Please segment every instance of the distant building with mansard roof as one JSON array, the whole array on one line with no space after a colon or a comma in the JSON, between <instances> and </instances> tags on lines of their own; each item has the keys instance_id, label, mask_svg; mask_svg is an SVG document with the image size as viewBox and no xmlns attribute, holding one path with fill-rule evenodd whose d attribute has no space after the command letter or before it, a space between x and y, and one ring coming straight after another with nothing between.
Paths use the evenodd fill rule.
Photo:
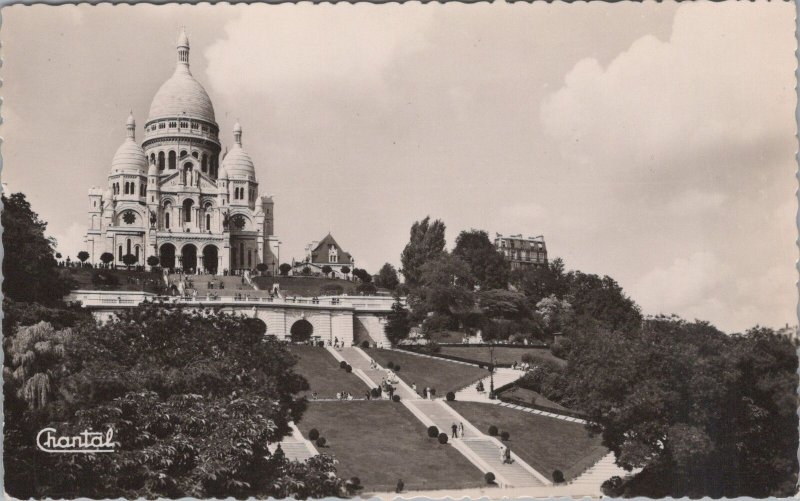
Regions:
<instances>
[{"instance_id":1,"label":"distant building with mansard roof","mask_svg":"<svg viewBox=\"0 0 800 501\"><path fill-rule=\"evenodd\" d=\"M518 269L536 266L544 266L548 263L546 246L543 236L531 237L525 237L521 234L517 235L504 236L497 233L494 242L496 248L503 256L508 263L511 269Z\"/></svg>"},{"instance_id":2,"label":"distant building with mansard roof","mask_svg":"<svg viewBox=\"0 0 800 501\"><path fill-rule=\"evenodd\" d=\"M189 60L189 39L182 29L176 45L177 59L174 73L160 87L152 100L141 144L136 141L136 125L132 111L126 122L126 137L112 159L106 187L89 190L88 228L85 240L90 262L98 264L103 253L112 253L116 265L123 265L123 255L132 254L138 258L137 265L146 265L149 257L156 255L164 268L181 268L186 271L202 270L218 274L226 270L254 269L260 262L274 268L278 239L274 234L274 205L271 197L260 196L253 159L243 150L242 127L237 123L233 129L234 144L221 159L222 148L212 103L204 88L191 74Z\"/></svg>"}]
</instances>

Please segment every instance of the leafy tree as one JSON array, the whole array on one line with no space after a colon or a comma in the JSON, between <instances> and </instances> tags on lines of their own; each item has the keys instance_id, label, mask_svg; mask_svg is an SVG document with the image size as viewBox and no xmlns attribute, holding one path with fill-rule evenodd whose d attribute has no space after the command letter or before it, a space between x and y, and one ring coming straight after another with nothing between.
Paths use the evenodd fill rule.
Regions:
<instances>
[{"instance_id":1,"label":"leafy tree","mask_svg":"<svg viewBox=\"0 0 800 501\"><path fill-rule=\"evenodd\" d=\"M3 229L2 239L4 253L2 267L3 276L2 289L5 295L17 301L52 304L58 301L69 292L72 281L60 275L54 255L55 240L45 235L47 223L39 219L38 214L33 211L24 194L15 193L8 197L2 196L3 207L1 216Z\"/></svg>"},{"instance_id":2,"label":"leafy tree","mask_svg":"<svg viewBox=\"0 0 800 501\"><path fill-rule=\"evenodd\" d=\"M473 291L474 279L467 264L458 258L446 253L422 266L421 270L422 282L419 287L413 288L409 296L409 300L415 320L420 321L430 313L435 313L457 319L473 310L475 296Z\"/></svg>"},{"instance_id":3,"label":"leafy tree","mask_svg":"<svg viewBox=\"0 0 800 501\"><path fill-rule=\"evenodd\" d=\"M294 400L293 394L308 387L304 379L293 372L294 359L281 342L265 334L266 326L261 320L211 312L189 312L157 306L145 306L117 313L117 318L104 324L80 323L71 335L39 324L17 334L19 340L13 347L13 376L6 381L11 407L5 435L6 489L15 497L150 497L314 497L343 495L342 482L336 478L332 459L321 455L302 465L270 454L266 446L289 433L288 421L300 419L304 402ZM120 445L116 453L100 455L63 455L41 453L30 439L38 429L58 423L59 432L74 435L86 429L105 430L111 427ZM33 387L31 406L16 398L27 385ZM39 374L53 375L49 388Z\"/></svg>"},{"instance_id":4,"label":"leafy tree","mask_svg":"<svg viewBox=\"0 0 800 501\"><path fill-rule=\"evenodd\" d=\"M577 316L587 317L610 329L637 329L642 321L642 316L638 306L629 298L625 295L622 289L615 280L607 276L600 277L596 275L583 273L579 271L570 271L565 277L568 291L567 296Z\"/></svg>"},{"instance_id":5,"label":"leafy tree","mask_svg":"<svg viewBox=\"0 0 800 501\"><path fill-rule=\"evenodd\" d=\"M311 273L311 268L308 266L304 266L302 269L302 274L306 276L309 276Z\"/></svg>"},{"instance_id":6,"label":"leafy tree","mask_svg":"<svg viewBox=\"0 0 800 501\"><path fill-rule=\"evenodd\" d=\"M288 276L288 273L292 270L292 266L290 264L286 263L282 263L279 267L280 274L283 276Z\"/></svg>"},{"instance_id":7,"label":"leafy tree","mask_svg":"<svg viewBox=\"0 0 800 501\"><path fill-rule=\"evenodd\" d=\"M407 284L411 287L419 285L422 279L422 265L441 256L445 253L445 224L440 220L430 221L430 217L428 216L421 221L413 223L410 233L410 241L405 247L401 255L402 273Z\"/></svg>"},{"instance_id":8,"label":"leafy tree","mask_svg":"<svg viewBox=\"0 0 800 501\"><path fill-rule=\"evenodd\" d=\"M481 288L502 289L507 288L509 277L509 271L508 264L489 239L488 234L481 230L473 230L469 231L462 231L457 237L453 255L461 259L468 264L477 283Z\"/></svg>"},{"instance_id":9,"label":"leafy tree","mask_svg":"<svg viewBox=\"0 0 800 501\"><path fill-rule=\"evenodd\" d=\"M395 300L392 306L392 311L387 316L387 322L384 328L386 336L393 345L408 337L410 331L411 323L409 311L401 302L399 296L395 296Z\"/></svg>"},{"instance_id":10,"label":"leafy tree","mask_svg":"<svg viewBox=\"0 0 800 501\"><path fill-rule=\"evenodd\" d=\"M127 267L128 270L130 270L130 267L138 262L138 258L135 254L128 253L123 256L123 262Z\"/></svg>"},{"instance_id":11,"label":"leafy tree","mask_svg":"<svg viewBox=\"0 0 800 501\"><path fill-rule=\"evenodd\" d=\"M154 255L152 255L147 258L147 264L152 267L155 267L159 265L160 261L159 257Z\"/></svg>"},{"instance_id":12,"label":"leafy tree","mask_svg":"<svg viewBox=\"0 0 800 501\"><path fill-rule=\"evenodd\" d=\"M62 258L62 254L60 252L56 252L55 256L57 260Z\"/></svg>"},{"instance_id":13,"label":"leafy tree","mask_svg":"<svg viewBox=\"0 0 800 501\"><path fill-rule=\"evenodd\" d=\"M540 317L546 330L547 334L552 335L556 333L563 333L566 328L571 325L574 314L571 304L565 300L559 300L555 295L551 295L542 299L536 305L536 312Z\"/></svg>"},{"instance_id":14,"label":"leafy tree","mask_svg":"<svg viewBox=\"0 0 800 501\"><path fill-rule=\"evenodd\" d=\"M512 275L512 281L519 289L523 291L533 305L537 303L542 299L554 294L557 298L563 298L568 292L568 284L565 275L563 259L559 258L555 258L544 266L537 266L515 271Z\"/></svg>"},{"instance_id":15,"label":"leafy tree","mask_svg":"<svg viewBox=\"0 0 800 501\"><path fill-rule=\"evenodd\" d=\"M332 269L329 265L324 265L321 269L322 272L327 278L333 270Z\"/></svg>"},{"instance_id":16,"label":"leafy tree","mask_svg":"<svg viewBox=\"0 0 800 501\"><path fill-rule=\"evenodd\" d=\"M365 270L358 268L354 268L352 271L353 276L360 280L361 282L366 283L371 283L373 279L371 274Z\"/></svg>"},{"instance_id":17,"label":"leafy tree","mask_svg":"<svg viewBox=\"0 0 800 501\"><path fill-rule=\"evenodd\" d=\"M256 265L256 269L259 273L263 275L263 273L267 271L268 267L266 263L261 262Z\"/></svg>"},{"instance_id":18,"label":"leafy tree","mask_svg":"<svg viewBox=\"0 0 800 501\"><path fill-rule=\"evenodd\" d=\"M386 288L391 290L395 290L399 284L399 280L397 272L395 268L389 263L385 263L379 271L378 276L378 285Z\"/></svg>"},{"instance_id":19,"label":"leafy tree","mask_svg":"<svg viewBox=\"0 0 800 501\"><path fill-rule=\"evenodd\" d=\"M82 251L78 252L77 257L82 263L84 263L88 260L90 256L88 252L86 251Z\"/></svg>"},{"instance_id":20,"label":"leafy tree","mask_svg":"<svg viewBox=\"0 0 800 501\"><path fill-rule=\"evenodd\" d=\"M101 262L107 265L112 262L114 261L114 255L109 252L105 252L101 254L100 258Z\"/></svg>"},{"instance_id":21,"label":"leafy tree","mask_svg":"<svg viewBox=\"0 0 800 501\"><path fill-rule=\"evenodd\" d=\"M345 266L341 268L341 272L347 277L351 272L351 269L347 266Z\"/></svg>"}]
</instances>

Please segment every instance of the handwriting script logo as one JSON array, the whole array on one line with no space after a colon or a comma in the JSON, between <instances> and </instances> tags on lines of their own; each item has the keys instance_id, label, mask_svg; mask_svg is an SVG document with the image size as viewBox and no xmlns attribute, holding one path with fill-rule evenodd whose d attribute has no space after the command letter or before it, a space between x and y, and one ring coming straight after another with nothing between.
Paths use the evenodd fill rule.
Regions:
<instances>
[{"instance_id":1,"label":"handwriting script logo","mask_svg":"<svg viewBox=\"0 0 800 501\"><path fill-rule=\"evenodd\" d=\"M114 452L115 448L118 444L112 441L113 437L113 429L109 428L105 433L85 431L75 436L56 436L57 430L53 428L44 428L36 435L36 442L39 449L46 452L57 453L81 453Z\"/></svg>"}]
</instances>

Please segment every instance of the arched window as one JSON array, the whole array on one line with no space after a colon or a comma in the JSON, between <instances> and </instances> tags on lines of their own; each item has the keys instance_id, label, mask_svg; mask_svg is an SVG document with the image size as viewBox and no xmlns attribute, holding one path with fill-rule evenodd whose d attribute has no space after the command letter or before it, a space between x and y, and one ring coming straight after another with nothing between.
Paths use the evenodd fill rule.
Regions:
<instances>
[{"instance_id":1,"label":"arched window","mask_svg":"<svg viewBox=\"0 0 800 501\"><path fill-rule=\"evenodd\" d=\"M205 154L202 155L201 165L201 169L203 173L207 173L207 167L208 169L207 160L207 155Z\"/></svg>"},{"instance_id":2,"label":"arched window","mask_svg":"<svg viewBox=\"0 0 800 501\"><path fill-rule=\"evenodd\" d=\"M252 250L250 249L248 249L247 254L247 260L248 266L252 266Z\"/></svg>"},{"instance_id":3,"label":"arched window","mask_svg":"<svg viewBox=\"0 0 800 501\"><path fill-rule=\"evenodd\" d=\"M165 212L164 218L165 224L165 228L168 229L170 228L170 214L169 212Z\"/></svg>"},{"instance_id":4,"label":"arched window","mask_svg":"<svg viewBox=\"0 0 800 501\"><path fill-rule=\"evenodd\" d=\"M123 249L122 245L119 245L118 248L118 260L121 261L122 261L123 253Z\"/></svg>"},{"instance_id":5,"label":"arched window","mask_svg":"<svg viewBox=\"0 0 800 501\"><path fill-rule=\"evenodd\" d=\"M182 150L180 153L180 158L183 158L188 154L186 150Z\"/></svg>"},{"instance_id":6,"label":"arched window","mask_svg":"<svg viewBox=\"0 0 800 501\"><path fill-rule=\"evenodd\" d=\"M155 164L156 160L155 154L153 153L151 153L150 158L150 164Z\"/></svg>"},{"instance_id":7,"label":"arched window","mask_svg":"<svg viewBox=\"0 0 800 501\"><path fill-rule=\"evenodd\" d=\"M130 254L131 252L131 240L129 239L127 239L127 253L125 254Z\"/></svg>"},{"instance_id":8,"label":"arched window","mask_svg":"<svg viewBox=\"0 0 800 501\"><path fill-rule=\"evenodd\" d=\"M210 214L206 214L206 229L207 231L211 229L211 216Z\"/></svg>"},{"instance_id":9,"label":"arched window","mask_svg":"<svg viewBox=\"0 0 800 501\"><path fill-rule=\"evenodd\" d=\"M191 199L187 199L183 202L184 222L191 222L191 214L193 205L193 201Z\"/></svg>"},{"instance_id":10,"label":"arched window","mask_svg":"<svg viewBox=\"0 0 800 501\"><path fill-rule=\"evenodd\" d=\"M165 168L165 157L164 152L159 152L158 155L158 170L162 172Z\"/></svg>"},{"instance_id":11,"label":"arched window","mask_svg":"<svg viewBox=\"0 0 800 501\"><path fill-rule=\"evenodd\" d=\"M193 151L195 152L192 152L192 156L196 159L200 158L199 157L199 153L197 151Z\"/></svg>"},{"instance_id":12,"label":"arched window","mask_svg":"<svg viewBox=\"0 0 800 501\"><path fill-rule=\"evenodd\" d=\"M140 254L140 249L139 245L136 245L135 247L135 251L134 255L136 256L138 263L138 259Z\"/></svg>"},{"instance_id":13,"label":"arched window","mask_svg":"<svg viewBox=\"0 0 800 501\"><path fill-rule=\"evenodd\" d=\"M176 167L176 155L175 151L170 151L168 157L168 162L169 166L168 168L172 170L177 168Z\"/></svg>"}]
</instances>

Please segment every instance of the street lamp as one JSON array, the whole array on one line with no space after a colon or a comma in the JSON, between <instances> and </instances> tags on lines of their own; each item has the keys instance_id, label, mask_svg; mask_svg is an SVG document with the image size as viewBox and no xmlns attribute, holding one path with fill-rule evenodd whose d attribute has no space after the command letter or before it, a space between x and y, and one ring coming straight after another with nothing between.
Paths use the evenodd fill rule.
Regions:
<instances>
[{"instance_id":1,"label":"street lamp","mask_svg":"<svg viewBox=\"0 0 800 501\"><path fill-rule=\"evenodd\" d=\"M277 276L277 273L276 268L279 267L280 263L280 246L282 242L278 241L276 245L277 251L277 261L274 265L273 270L273 277Z\"/></svg>"},{"instance_id":2,"label":"street lamp","mask_svg":"<svg viewBox=\"0 0 800 501\"><path fill-rule=\"evenodd\" d=\"M490 388L489 399L495 399L494 390L494 381L493 376L494 370L493 343L490 342L489 348L490 350L490 364L489 368L490 372Z\"/></svg>"}]
</instances>

